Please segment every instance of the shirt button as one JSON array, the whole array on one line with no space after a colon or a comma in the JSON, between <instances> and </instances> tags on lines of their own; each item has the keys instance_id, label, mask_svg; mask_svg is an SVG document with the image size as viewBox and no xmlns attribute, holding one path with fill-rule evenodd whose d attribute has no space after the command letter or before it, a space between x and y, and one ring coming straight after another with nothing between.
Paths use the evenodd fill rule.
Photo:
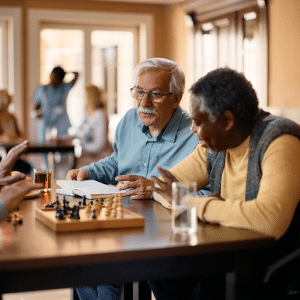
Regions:
<instances>
[{"instance_id":1,"label":"shirt button","mask_svg":"<svg viewBox=\"0 0 300 300\"><path fill-rule=\"evenodd\" d=\"M144 163L145 168L147 165L147 163Z\"/></svg>"}]
</instances>

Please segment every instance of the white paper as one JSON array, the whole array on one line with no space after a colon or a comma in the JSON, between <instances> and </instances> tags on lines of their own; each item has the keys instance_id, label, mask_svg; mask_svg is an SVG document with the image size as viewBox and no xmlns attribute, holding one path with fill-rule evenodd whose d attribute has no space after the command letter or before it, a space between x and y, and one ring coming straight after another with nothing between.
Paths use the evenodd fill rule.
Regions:
<instances>
[{"instance_id":1,"label":"white paper","mask_svg":"<svg viewBox=\"0 0 300 300\"><path fill-rule=\"evenodd\" d=\"M57 180L56 183L63 189L60 189L58 193L70 195L73 194L84 196L84 194L87 198L91 198L91 195L106 195L123 193L126 191L121 191L114 187L92 180L77 181L73 180Z\"/></svg>"}]
</instances>

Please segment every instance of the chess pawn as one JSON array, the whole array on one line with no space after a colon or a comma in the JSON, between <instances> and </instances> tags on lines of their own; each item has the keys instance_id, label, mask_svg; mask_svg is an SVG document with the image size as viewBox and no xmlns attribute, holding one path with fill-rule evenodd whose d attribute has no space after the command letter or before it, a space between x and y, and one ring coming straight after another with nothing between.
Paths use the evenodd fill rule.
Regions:
<instances>
[{"instance_id":1,"label":"chess pawn","mask_svg":"<svg viewBox=\"0 0 300 300\"><path fill-rule=\"evenodd\" d=\"M103 219L107 219L108 218L107 215L107 209L105 206L101 211L100 218Z\"/></svg>"},{"instance_id":2,"label":"chess pawn","mask_svg":"<svg viewBox=\"0 0 300 300\"><path fill-rule=\"evenodd\" d=\"M97 219L96 211L94 210L93 209L93 213L91 217L92 220Z\"/></svg>"},{"instance_id":3,"label":"chess pawn","mask_svg":"<svg viewBox=\"0 0 300 300\"><path fill-rule=\"evenodd\" d=\"M89 201L86 205L85 211L87 215L90 215L92 211L92 206L90 202Z\"/></svg>"},{"instance_id":4,"label":"chess pawn","mask_svg":"<svg viewBox=\"0 0 300 300\"><path fill-rule=\"evenodd\" d=\"M117 214L116 210L112 210L110 216L112 219L115 219L117 215Z\"/></svg>"},{"instance_id":5,"label":"chess pawn","mask_svg":"<svg viewBox=\"0 0 300 300\"><path fill-rule=\"evenodd\" d=\"M116 210L117 212L117 213L116 217L119 219L123 218L123 206L121 205L119 205Z\"/></svg>"}]
</instances>

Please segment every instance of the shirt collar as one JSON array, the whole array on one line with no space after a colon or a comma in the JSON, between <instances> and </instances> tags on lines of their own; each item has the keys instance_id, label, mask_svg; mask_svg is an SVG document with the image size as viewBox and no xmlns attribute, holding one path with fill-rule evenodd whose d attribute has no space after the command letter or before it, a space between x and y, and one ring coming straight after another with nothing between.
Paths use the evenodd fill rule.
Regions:
<instances>
[{"instance_id":1,"label":"shirt collar","mask_svg":"<svg viewBox=\"0 0 300 300\"><path fill-rule=\"evenodd\" d=\"M175 110L169 122L165 128L160 132L160 134L155 137L156 139L156 141L158 141L162 138L169 141L170 142L174 143L176 138L177 132L181 122L182 116L182 110L180 106L178 106ZM145 135L148 132L149 128L148 126L143 125L142 127L142 131Z\"/></svg>"}]
</instances>

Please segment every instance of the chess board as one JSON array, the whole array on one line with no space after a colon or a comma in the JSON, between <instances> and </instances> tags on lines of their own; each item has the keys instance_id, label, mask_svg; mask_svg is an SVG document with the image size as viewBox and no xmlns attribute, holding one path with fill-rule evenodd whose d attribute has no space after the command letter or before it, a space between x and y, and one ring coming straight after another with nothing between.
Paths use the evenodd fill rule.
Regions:
<instances>
[{"instance_id":1,"label":"chess board","mask_svg":"<svg viewBox=\"0 0 300 300\"><path fill-rule=\"evenodd\" d=\"M98 230L116 228L125 228L144 227L145 223L144 217L131 211L124 209L123 217L119 219L115 218L107 218L105 219L98 216L97 219L92 219L86 214L84 209L80 209L80 220L72 219L67 216L62 220L56 219L56 211L52 209L38 208L40 209L36 209L36 218L54 231L57 232L85 231L88 230Z\"/></svg>"}]
</instances>

